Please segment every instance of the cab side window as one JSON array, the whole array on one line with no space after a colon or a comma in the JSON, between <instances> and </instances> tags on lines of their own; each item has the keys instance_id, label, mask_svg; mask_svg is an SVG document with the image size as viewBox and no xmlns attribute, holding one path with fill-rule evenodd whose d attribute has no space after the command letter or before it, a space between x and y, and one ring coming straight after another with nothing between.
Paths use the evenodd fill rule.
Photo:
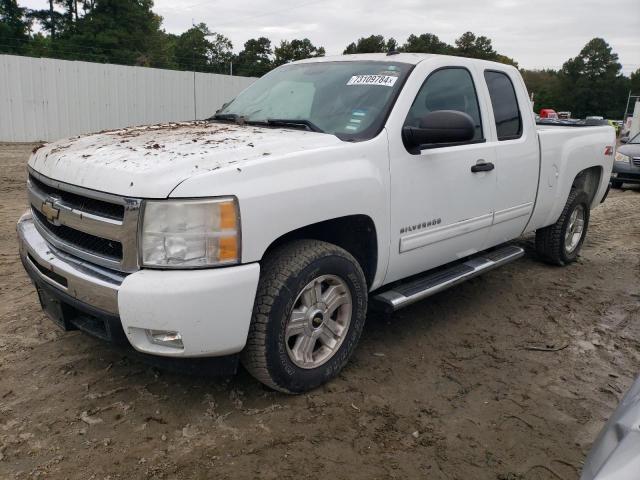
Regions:
<instances>
[{"instance_id":1,"label":"cab side window","mask_svg":"<svg viewBox=\"0 0 640 480\"><path fill-rule=\"evenodd\" d=\"M475 134L471 142L483 141L483 133L478 100L473 80L469 71L465 68L449 67L435 71L425 80L410 109L404 125L409 126L419 127L421 119L430 112L441 110L454 110L468 114L473 120L475 127Z\"/></svg>"},{"instance_id":2,"label":"cab side window","mask_svg":"<svg viewBox=\"0 0 640 480\"><path fill-rule=\"evenodd\" d=\"M499 141L510 140L519 138L522 134L522 120L514 88L510 78L504 72L492 71L487 70L484 74L488 88L495 119L497 132L497 137Z\"/></svg>"}]
</instances>

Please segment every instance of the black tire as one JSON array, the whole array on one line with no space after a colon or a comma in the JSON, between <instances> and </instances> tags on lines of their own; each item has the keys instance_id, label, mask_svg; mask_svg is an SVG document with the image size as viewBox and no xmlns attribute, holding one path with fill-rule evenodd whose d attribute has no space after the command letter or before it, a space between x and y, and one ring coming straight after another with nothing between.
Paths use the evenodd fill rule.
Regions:
<instances>
[{"instance_id":1,"label":"black tire","mask_svg":"<svg viewBox=\"0 0 640 480\"><path fill-rule=\"evenodd\" d=\"M259 381L271 388L282 392L296 394L308 391L326 382L337 375L349 360L359 340L366 318L368 295L366 280L359 264L347 251L332 244L314 240L297 240L276 249L262 263L261 272L247 344L241 355L241 360L245 368ZM340 345L326 362L316 368L301 368L294 363L289 355L285 338L285 329L297 297L310 282L322 275L332 275L338 277L348 286L351 297L351 319Z\"/></svg>"},{"instance_id":2,"label":"black tire","mask_svg":"<svg viewBox=\"0 0 640 480\"><path fill-rule=\"evenodd\" d=\"M623 188L622 187L623 183L622 181L612 180L611 183L611 187L617 189Z\"/></svg>"},{"instance_id":3,"label":"black tire","mask_svg":"<svg viewBox=\"0 0 640 480\"><path fill-rule=\"evenodd\" d=\"M584 241L587 233L590 215L590 201L589 196L586 192L576 189L572 189L570 193L566 204L561 214L556 223L547 227L537 230L535 241L536 249L541 259L548 263L563 266L576 261ZM584 214L584 223L582 235L576 247L569 253L565 248L565 235L569 226L569 221L572 213L578 206L582 206Z\"/></svg>"}]
</instances>

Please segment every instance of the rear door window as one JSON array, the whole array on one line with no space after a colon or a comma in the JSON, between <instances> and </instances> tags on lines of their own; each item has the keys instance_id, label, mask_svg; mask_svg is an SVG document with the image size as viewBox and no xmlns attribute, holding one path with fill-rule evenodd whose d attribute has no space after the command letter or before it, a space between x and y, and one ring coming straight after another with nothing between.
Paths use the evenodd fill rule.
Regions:
<instances>
[{"instance_id":1,"label":"rear door window","mask_svg":"<svg viewBox=\"0 0 640 480\"><path fill-rule=\"evenodd\" d=\"M502 72L486 70L484 75L488 88L495 119L498 141L517 139L522 135L522 119L519 108L514 87L509 76Z\"/></svg>"}]
</instances>

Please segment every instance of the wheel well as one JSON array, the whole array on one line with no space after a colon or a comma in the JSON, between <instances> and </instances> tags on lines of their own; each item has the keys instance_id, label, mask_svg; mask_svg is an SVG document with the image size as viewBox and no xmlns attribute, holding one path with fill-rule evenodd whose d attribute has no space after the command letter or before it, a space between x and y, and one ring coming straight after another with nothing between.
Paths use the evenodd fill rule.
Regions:
<instances>
[{"instance_id":1,"label":"wheel well","mask_svg":"<svg viewBox=\"0 0 640 480\"><path fill-rule=\"evenodd\" d=\"M372 284L375 276L378 258L378 249L375 225L372 219L365 215L351 215L309 225L284 234L269 245L263 257L267 255L275 248L292 240L305 239L314 239L328 242L343 248L357 260L363 270L368 286Z\"/></svg>"},{"instance_id":2,"label":"wheel well","mask_svg":"<svg viewBox=\"0 0 640 480\"><path fill-rule=\"evenodd\" d=\"M591 205L599 187L602 174L602 167L598 166L594 166L581 171L576 177L573 182L572 187L578 189L585 191L589 196Z\"/></svg>"}]
</instances>

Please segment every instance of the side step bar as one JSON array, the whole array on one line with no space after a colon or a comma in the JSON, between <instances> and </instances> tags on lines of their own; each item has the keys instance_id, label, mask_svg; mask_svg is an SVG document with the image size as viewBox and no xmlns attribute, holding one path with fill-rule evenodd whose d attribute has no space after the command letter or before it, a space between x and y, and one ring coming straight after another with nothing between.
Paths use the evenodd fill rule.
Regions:
<instances>
[{"instance_id":1,"label":"side step bar","mask_svg":"<svg viewBox=\"0 0 640 480\"><path fill-rule=\"evenodd\" d=\"M391 289L372 296L372 301L379 304L384 309L388 311L398 310L479 275L524 256L524 249L511 245L493 251L481 253L465 261L435 272L429 272L406 283L399 284Z\"/></svg>"}]
</instances>

